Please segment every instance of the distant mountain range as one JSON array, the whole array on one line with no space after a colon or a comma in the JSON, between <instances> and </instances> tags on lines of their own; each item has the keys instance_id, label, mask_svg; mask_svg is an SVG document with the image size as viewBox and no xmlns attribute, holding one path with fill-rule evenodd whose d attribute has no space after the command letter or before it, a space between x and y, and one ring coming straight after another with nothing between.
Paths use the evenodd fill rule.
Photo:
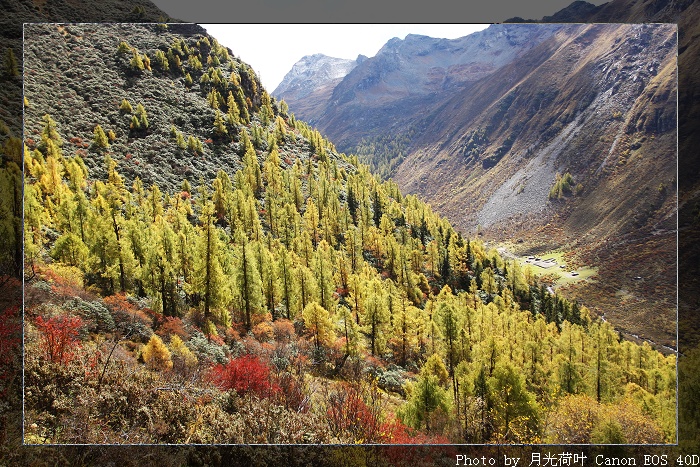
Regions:
<instances>
[{"instance_id":1,"label":"distant mountain range","mask_svg":"<svg viewBox=\"0 0 700 467\"><path fill-rule=\"evenodd\" d=\"M450 93L493 72L549 37L558 28L544 28L531 25L490 26L483 31L458 39L450 40L410 34L403 40L396 38L389 40L371 60L361 56L355 62L315 55L305 57L296 63L272 95L285 99L298 117L310 122L329 134L341 148L354 146L358 137L383 134L387 119L410 120L416 111L431 105L440 94ZM334 74L327 71L332 65ZM311 96L313 104L306 102Z\"/></svg>"}]
</instances>

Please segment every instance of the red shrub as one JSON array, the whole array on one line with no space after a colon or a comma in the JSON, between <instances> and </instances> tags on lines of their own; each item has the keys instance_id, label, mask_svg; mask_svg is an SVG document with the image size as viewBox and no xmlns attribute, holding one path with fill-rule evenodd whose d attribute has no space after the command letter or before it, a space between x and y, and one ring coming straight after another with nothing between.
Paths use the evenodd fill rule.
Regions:
<instances>
[{"instance_id":1,"label":"red shrub","mask_svg":"<svg viewBox=\"0 0 700 467\"><path fill-rule=\"evenodd\" d=\"M224 339L227 345L231 345L235 342L237 342L241 340L241 336L239 330L233 327L230 327L225 330L224 337Z\"/></svg>"},{"instance_id":2,"label":"red shrub","mask_svg":"<svg viewBox=\"0 0 700 467\"><path fill-rule=\"evenodd\" d=\"M209 341L219 346L223 346L225 345L225 341L223 337L221 335L217 334L216 335L212 334L213 335L208 336Z\"/></svg>"},{"instance_id":3,"label":"red shrub","mask_svg":"<svg viewBox=\"0 0 700 467\"><path fill-rule=\"evenodd\" d=\"M45 319L39 315L36 320L36 325L41 333L42 337L40 347L46 359L52 362L66 364L70 362L75 356L74 352L80 345L77 338L82 322L80 318L76 317L53 317Z\"/></svg>"},{"instance_id":4,"label":"red shrub","mask_svg":"<svg viewBox=\"0 0 700 467\"><path fill-rule=\"evenodd\" d=\"M436 458L453 458L457 453L453 446L436 447L431 445L442 444L449 444L449 440L442 435L429 436L406 426L398 420L394 419L382 425L382 439L380 443L394 445L388 447L382 451L387 465L397 466L414 465L433 465Z\"/></svg>"},{"instance_id":5,"label":"red shrub","mask_svg":"<svg viewBox=\"0 0 700 467\"><path fill-rule=\"evenodd\" d=\"M152 322L157 319L160 315L149 308L140 308L129 301L124 293L118 293L103 298L103 303L113 311L122 311L144 323Z\"/></svg>"},{"instance_id":6,"label":"red shrub","mask_svg":"<svg viewBox=\"0 0 700 467\"><path fill-rule=\"evenodd\" d=\"M64 298L77 296L86 300L90 300L94 299L83 289L82 284L75 276L69 278L67 273L62 274L49 267L42 267L37 269L37 271L43 279L51 284L51 290L53 294L59 297Z\"/></svg>"},{"instance_id":7,"label":"red shrub","mask_svg":"<svg viewBox=\"0 0 700 467\"><path fill-rule=\"evenodd\" d=\"M302 383L300 382L303 378L295 376L289 373L282 373L279 377L275 378L276 384L279 390L276 394L276 399L289 410L293 410L300 413L306 413L309 409L309 397L305 394Z\"/></svg>"},{"instance_id":8,"label":"red shrub","mask_svg":"<svg viewBox=\"0 0 700 467\"><path fill-rule=\"evenodd\" d=\"M380 410L376 407L371 407L366 404L360 392L350 385L342 384L339 389L330 394L327 403L327 417L332 430L339 435L347 433L353 437L353 442L378 442L380 433L379 426Z\"/></svg>"},{"instance_id":9,"label":"red shrub","mask_svg":"<svg viewBox=\"0 0 700 467\"><path fill-rule=\"evenodd\" d=\"M88 357L84 367L85 375L85 379L92 378L98 378L100 371L99 364L102 357L102 352L98 349L93 355Z\"/></svg>"},{"instance_id":10,"label":"red shrub","mask_svg":"<svg viewBox=\"0 0 700 467\"><path fill-rule=\"evenodd\" d=\"M240 395L252 393L260 397L268 397L275 393L278 389L271 384L270 379L270 368L256 356L249 354L232 359L225 365L220 364L213 366L211 376L212 380L221 390L234 390Z\"/></svg>"},{"instance_id":11,"label":"red shrub","mask_svg":"<svg viewBox=\"0 0 700 467\"><path fill-rule=\"evenodd\" d=\"M450 444L450 441L445 437L441 435L435 435L431 436L407 426L397 419L392 420L384 423L381 428L381 433L382 443L393 444L418 444L422 445L429 444Z\"/></svg>"}]
</instances>

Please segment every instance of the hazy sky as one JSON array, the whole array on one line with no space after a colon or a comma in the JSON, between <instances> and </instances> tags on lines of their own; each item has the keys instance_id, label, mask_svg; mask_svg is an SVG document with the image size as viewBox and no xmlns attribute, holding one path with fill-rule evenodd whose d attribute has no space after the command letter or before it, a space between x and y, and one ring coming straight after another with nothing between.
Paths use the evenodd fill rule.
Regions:
<instances>
[{"instance_id":1,"label":"hazy sky","mask_svg":"<svg viewBox=\"0 0 700 467\"><path fill-rule=\"evenodd\" d=\"M488 24L404 24L379 25L363 24L304 24L300 25L284 24L265 25L255 24L200 24L221 44L231 49L234 54L250 65L260 77L265 88L272 93L284 76L300 58L306 55L321 53L332 57L354 59L360 54L373 57L387 41L394 37L404 38L409 33L439 38L458 38L486 28Z\"/></svg>"}]
</instances>

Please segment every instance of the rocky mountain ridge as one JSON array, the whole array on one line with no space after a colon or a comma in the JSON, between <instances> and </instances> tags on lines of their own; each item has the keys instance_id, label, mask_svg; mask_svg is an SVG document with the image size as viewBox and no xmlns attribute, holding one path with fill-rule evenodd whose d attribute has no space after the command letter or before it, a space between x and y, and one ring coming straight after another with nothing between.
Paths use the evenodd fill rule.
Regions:
<instances>
[{"instance_id":1,"label":"rocky mountain ridge","mask_svg":"<svg viewBox=\"0 0 700 467\"><path fill-rule=\"evenodd\" d=\"M303 119L305 115L313 115L319 112L326 104L330 95L337 84L359 64L368 58L361 55L354 60L330 57L322 54L315 54L302 57L285 76L282 81L272 93L275 97L284 96L285 101L296 109L296 115Z\"/></svg>"},{"instance_id":2,"label":"rocky mountain ridge","mask_svg":"<svg viewBox=\"0 0 700 467\"><path fill-rule=\"evenodd\" d=\"M282 81L273 92L272 95L280 95L290 93L296 91L301 93L297 98L305 97L315 87L321 86L329 82L342 79L358 64L367 58L361 55L355 60L330 57L323 54L315 54L302 57L285 76Z\"/></svg>"},{"instance_id":3,"label":"rocky mountain ridge","mask_svg":"<svg viewBox=\"0 0 700 467\"><path fill-rule=\"evenodd\" d=\"M155 183L170 193L178 191L183 178L194 181L214 179L219 168L234 172L240 168L240 144L232 140L238 131L233 125L224 138L212 129L218 110L207 99L216 96L217 102L226 102L228 94L239 91L240 113L256 111L262 103L263 87L250 67L217 44L207 44L204 28L193 24L172 24L167 27L151 24L136 28L126 25L61 25L33 26L25 45L25 62L30 68L25 75L25 133L30 151L40 142L45 113L55 118L58 131L65 135L63 153L80 155L91 173L104 176L103 154L111 153L120 164L129 184L138 176L147 187ZM91 144L96 123L114 134L107 149ZM155 62L157 52L178 55L180 68L173 63L167 70ZM229 56L226 66L202 65L211 49L217 49L220 56ZM132 119L139 104L143 107L149 124L144 128L134 128ZM148 68L138 69L131 62L135 55L153 60ZM142 44L140 49L119 52L120 41L130 47L129 40ZM56 40L53 48L45 48L42 38ZM183 144L176 144L174 131L182 135ZM72 114L61 111L67 107L81 110ZM124 110L123 100L127 100L132 110ZM83 47L84 41L90 41L90 47ZM227 139L229 144L215 144ZM54 93L44 91L53 87ZM185 37L187 42L176 42Z\"/></svg>"},{"instance_id":4,"label":"rocky mountain ridge","mask_svg":"<svg viewBox=\"0 0 700 467\"><path fill-rule=\"evenodd\" d=\"M295 115L318 126L321 131L332 139L341 151L353 151L362 138L379 136L386 128L386 121L393 128L408 128L416 115L422 114L424 109L433 107L436 98L445 93L449 93L483 77L511 61L552 34L557 27L545 29L524 25L494 25L482 31L457 39L437 39L419 35L410 34L404 39L395 38L387 42L377 54L354 67L334 88L323 105L300 107L294 104L294 97L285 92L275 94L289 103Z\"/></svg>"},{"instance_id":5,"label":"rocky mountain ridge","mask_svg":"<svg viewBox=\"0 0 700 467\"><path fill-rule=\"evenodd\" d=\"M498 71L503 80L486 79L452 97L435 113L411 152L396 169L395 180L406 191L420 193L464 230L481 232L495 241L525 239L525 244L538 250L563 249L575 252L583 263L600 265L599 282L568 292L584 300L601 286L608 291L602 296L596 294L597 309L624 330L668 342L674 341L675 285L673 270L675 263L676 144L675 27L636 25L574 25L565 36L563 31L527 55ZM561 201L549 199L557 174L571 173L576 184L576 194Z\"/></svg>"}]
</instances>

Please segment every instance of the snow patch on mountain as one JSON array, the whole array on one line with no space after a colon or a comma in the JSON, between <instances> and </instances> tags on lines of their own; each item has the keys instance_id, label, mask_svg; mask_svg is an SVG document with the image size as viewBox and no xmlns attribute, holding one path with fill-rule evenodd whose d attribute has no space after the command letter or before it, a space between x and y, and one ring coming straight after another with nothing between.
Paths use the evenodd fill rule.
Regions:
<instances>
[{"instance_id":1,"label":"snow patch on mountain","mask_svg":"<svg viewBox=\"0 0 700 467\"><path fill-rule=\"evenodd\" d=\"M295 63L292 68L285 76L282 81L273 92L272 95L278 97L292 93L298 98L304 97L316 89L324 86L331 82L340 80L356 67L359 62L363 61L367 57L359 56L356 60L331 57L321 54L314 54L305 56Z\"/></svg>"}]
</instances>

